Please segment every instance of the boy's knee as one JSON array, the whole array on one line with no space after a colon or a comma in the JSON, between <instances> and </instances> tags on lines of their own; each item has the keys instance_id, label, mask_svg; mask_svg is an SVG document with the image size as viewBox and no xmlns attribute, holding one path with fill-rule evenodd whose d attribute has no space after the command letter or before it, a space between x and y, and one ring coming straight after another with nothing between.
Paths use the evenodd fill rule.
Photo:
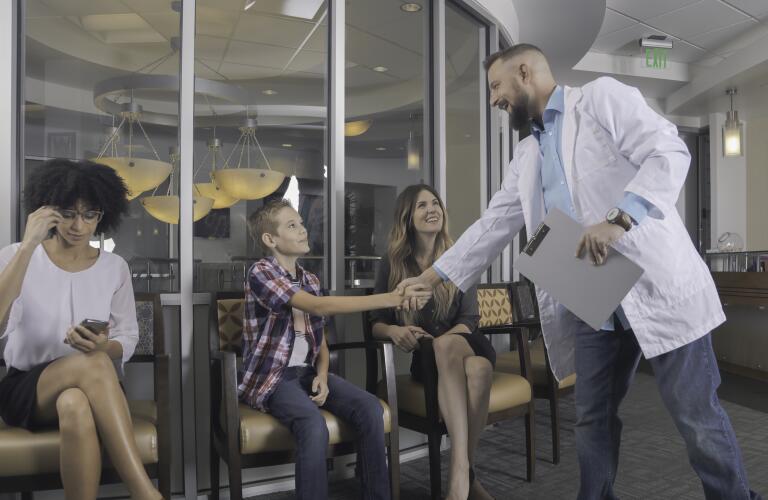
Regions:
<instances>
[{"instance_id":1,"label":"boy's knee","mask_svg":"<svg viewBox=\"0 0 768 500\"><path fill-rule=\"evenodd\" d=\"M329 434L326 422L319 410L309 415L303 417L297 420L294 425L294 432L296 435L297 441L301 442L306 441L315 442L327 446L329 438Z\"/></svg>"}]
</instances>

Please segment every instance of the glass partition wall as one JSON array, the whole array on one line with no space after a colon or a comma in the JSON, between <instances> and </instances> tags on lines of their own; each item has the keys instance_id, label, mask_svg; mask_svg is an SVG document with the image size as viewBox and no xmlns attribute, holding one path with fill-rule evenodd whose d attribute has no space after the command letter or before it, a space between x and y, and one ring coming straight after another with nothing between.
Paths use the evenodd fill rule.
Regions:
<instances>
[{"instance_id":1,"label":"glass partition wall","mask_svg":"<svg viewBox=\"0 0 768 500\"><path fill-rule=\"evenodd\" d=\"M248 267L261 256L247 229L247 216L271 198L288 198L299 212L309 233L310 252L300 263L319 276L332 293L363 293L372 286L378 259L385 254L397 196L407 185L444 178L454 239L479 215L489 188L489 126L484 72L479 64L488 52L489 35L496 29L463 2L382 0L321 0L246 2L242 0L115 0L89 1L23 0L21 31L23 48L23 163L19 168L22 192L27 174L48 158L96 159L115 168L131 189L131 213L114 234L106 234L91 243L123 257L130 265L135 290L161 293L172 360L174 493L194 498L209 487L207 438L208 414L208 305L217 291L241 292ZM251 470L244 478L254 493L282 488L271 477L290 477L292 468ZM151 388L151 374L128 371L125 383L129 396L146 397ZM341 339L360 339L359 323L340 321ZM332 73L333 39L346 41L339 71ZM329 180L344 188L343 203L332 204ZM328 147L340 136L343 129L343 155ZM180 108L180 95L194 87L194 98ZM361 372L360 359L348 363L347 371ZM333 115L341 117L344 126L331 128ZM191 188L191 207L179 208ZM330 99L341 84L343 100ZM182 150L179 138L192 131ZM21 209L19 222L22 233L26 215Z\"/></svg>"}]
</instances>

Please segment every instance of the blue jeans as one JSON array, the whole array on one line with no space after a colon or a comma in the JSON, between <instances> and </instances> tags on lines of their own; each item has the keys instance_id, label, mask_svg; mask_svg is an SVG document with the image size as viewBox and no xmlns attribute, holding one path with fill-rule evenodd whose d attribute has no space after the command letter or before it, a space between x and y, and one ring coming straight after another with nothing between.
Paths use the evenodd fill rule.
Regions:
<instances>
[{"instance_id":1,"label":"blue jeans","mask_svg":"<svg viewBox=\"0 0 768 500\"><path fill-rule=\"evenodd\" d=\"M706 500L754 500L762 498L749 489L747 479L740 452L730 420L719 402L716 391L721 381L710 337L706 336L665 354L649 359L663 401L686 445L690 463L702 482ZM616 331L583 331L576 335L576 379L575 395L577 420L575 430L580 476L579 500L617 500L613 489L618 463L622 423L618 415L618 408L630 385L640 359L641 351L632 330Z\"/></svg>"},{"instance_id":2,"label":"blue jeans","mask_svg":"<svg viewBox=\"0 0 768 500\"><path fill-rule=\"evenodd\" d=\"M296 493L299 500L323 500L328 498L328 489L326 456L329 436L327 426L318 406L310 400L311 384L317 373L313 367L288 367L282 379L268 401L269 413L286 426L296 439L296 456L295 473ZM330 373L328 379L329 393L323 408L348 423L356 432L357 458L363 493L362 498L366 500L390 500L390 487L385 452L383 417L383 409L377 397Z\"/></svg>"}]
</instances>

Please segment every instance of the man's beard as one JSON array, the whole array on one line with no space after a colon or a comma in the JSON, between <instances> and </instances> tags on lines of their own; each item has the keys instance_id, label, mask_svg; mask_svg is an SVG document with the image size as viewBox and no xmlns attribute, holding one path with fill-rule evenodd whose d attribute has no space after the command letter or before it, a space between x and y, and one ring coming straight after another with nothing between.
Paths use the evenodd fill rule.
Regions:
<instances>
[{"instance_id":1,"label":"man's beard","mask_svg":"<svg viewBox=\"0 0 768 500\"><path fill-rule=\"evenodd\" d=\"M511 106L511 124L514 130L518 130L518 131L527 126L530 121L531 117L528 109L530 100L528 95L520 92L515 101Z\"/></svg>"}]
</instances>

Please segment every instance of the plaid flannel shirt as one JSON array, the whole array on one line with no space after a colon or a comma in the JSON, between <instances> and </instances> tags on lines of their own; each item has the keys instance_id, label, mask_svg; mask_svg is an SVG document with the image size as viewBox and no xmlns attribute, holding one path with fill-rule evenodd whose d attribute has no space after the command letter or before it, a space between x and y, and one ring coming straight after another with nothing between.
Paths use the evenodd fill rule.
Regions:
<instances>
[{"instance_id":1,"label":"plaid flannel shirt","mask_svg":"<svg viewBox=\"0 0 768 500\"><path fill-rule=\"evenodd\" d=\"M289 362L295 339L292 308L289 302L295 293L301 290L318 296L325 295L316 276L297 265L297 276L295 280L272 256L257 261L250 269L245 285L245 303L243 345L243 373L238 389L239 400L261 411L267 411L267 401L282 378L283 373ZM325 318L305 313L307 339L310 345L310 363L314 365L322 343Z\"/></svg>"}]
</instances>

